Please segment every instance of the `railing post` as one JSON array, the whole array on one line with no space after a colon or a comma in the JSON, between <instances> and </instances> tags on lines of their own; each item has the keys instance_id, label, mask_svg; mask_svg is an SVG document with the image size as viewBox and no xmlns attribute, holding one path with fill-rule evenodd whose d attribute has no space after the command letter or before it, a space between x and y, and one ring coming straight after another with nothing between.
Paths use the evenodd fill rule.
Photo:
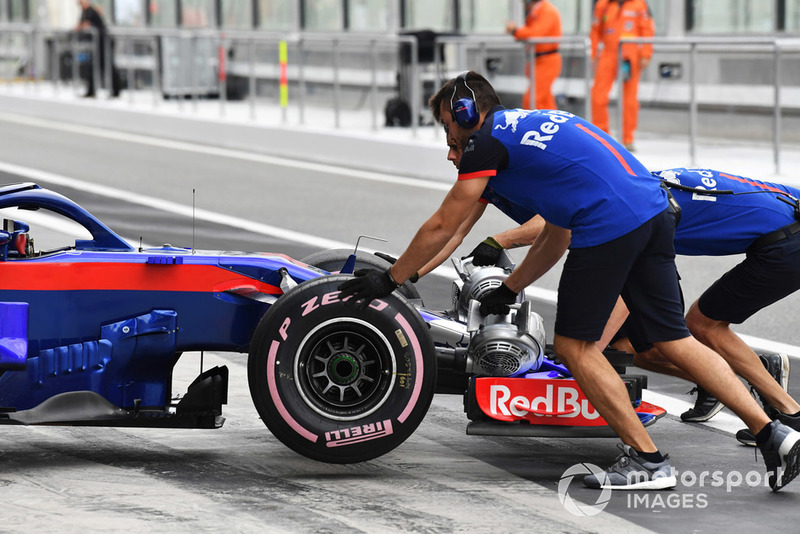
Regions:
<instances>
[{"instance_id":1,"label":"railing post","mask_svg":"<svg viewBox=\"0 0 800 534\"><path fill-rule=\"evenodd\" d=\"M696 94L696 66L697 42L690 42L690 49L689 72L689 81L690 85L689 90L689 145L690 161L692 166L696 165L696 151L697 129L697 116L698 110Z\"/></svg>"},{"instance_id":2,"label":"railing post","mask_svg":"<svg viewBox=\"0 0 800 534\"><path fill-rule=\"evenodd\" d=\"M412 76L412 92L410 110L411 108L411 119L412 137L417 137L418 126L420 115L420 102L422 93L420 85L422 83L419 75L418 48L418 41L415 37L411 37L411 54Z\"/></svg>"},{"instance_id":3,"label":"railing post","mask_svg":"<svg viewBox=\"0 0 800 534\"><path fill-rule=\"evenodd\" d=\"M281 108L281 115L282 123L285 124L288 122L288 97L289 93L288 78L288 41L282 39L278 41L279 55L279 104Z\"/></svg>"},{"instance_id":4,"label":"railing post","mask_svg":"<svg viewBox=\"0 0 800 534\"><path fill-rule=\"evenodd\" d=\"M434 62L435 84L434 91L437 91L441 86L445 80L444 79L443 72L441 67L442 55L440 47L445 45L440 42L438 37L435 37L433 42L434 50ZM438 139L439 133L439 125L434 121L432 124L432 129L434 137ZM401 48L402 44L400 44Z\"/></svg>"},{"instance_id":5,"label":"railing post","mask_svg":"<svg viewBox=\"0 0 800 534\"><path fill-rule=\"evenodd\" d=\"M134 101L135 75L135 71L133 63L129 62L127 73L127 89L129 105L134 106ZM134 37L129 35L124 39L125 45L125 50L129 57L134 57Z\"/></svg>"},{"instance_id":6,"label":"railing post","mask_svg":"<svg viewBox=\"0 0 800 534\"><path fill-rule=\"evenodd\" d=\"M340 41L337 37L333 41L333 59L334 73L333 71L334 81L333 93L334 101L334 125L336 129L340 128L340 80L339 71L340 67L339 46Z\"/></svg>"},{"instance_id":7,"label":"railing post","mask_svg":"<svg viewBox=\"0 0 800 534\"><path fill-rule=\"evenodd\" d=\"M7 50L11 51L13 45L12 32L8 31L4 31L0 33L0 52ZM13 66L9 71L9 75L7 79L4 74L0 73L0 77L8 83L8 87L11 88L13 87L14 75L14 71Z\"/></svg>"},{"instance_id":8,"label":"railing post","mask_svg":"<svg viewBox=\"0 0 800 534\"><path fill-rule=\"evenodd\" d=\"M529 92L529 109L536 109L536 86L535 49L535 45L528 42L526 45L528 54L529 76L529 82L530 86L528 90Z\"/></svg>"},{"instance_id":9,"label":"railing post","mask_svg":"<svg viewBox=\"0 0 800 534\"><path fill-rule=\"evenodd\" d=\"M29 36L30 42L29 41L30 57L28 72L29 74L29 80L33 85L33 89L34 93L38 93L39 87L38 80L41 76L37 70L37 49L36 45L37 41L36 36L37 30L35 27L31 29Z\"/></svg>"},{"instance_id":10,"label":"railing post","mask_svg":"<svg viewBox=\"0 0 800 534\"><path fill-rule=\"evenodd\" d=\"M592 120L592 110L591 101L592 97L591 93L593 84L593 75L591 51L591 40L585 37L583 49L585 62L584 63L584 87L585 93L584 110L584 118L591 123Z\"/></svg>"},{"instance_id":11,"label":"railing post","mask_svg":"<svg viewBox=\"0 0 800 534\"><path fill-rule=\"evenodd\" d=\"M53 84L54 95L58 95L59 89L60 68L59 57L61 52L61 48L55 33L52 36L52 44L51 73Z\"/></svg>"},{"instance_id":12,"label":"railing post","mask_svg":"<svg viewBox=\"0 0 800 534\"><path fill-rule=\"evenodd\" d=\"M27 40L27 45L29 52L29 56L25 71L25 85L26 93L30 92L31 85L34 81L36 52L35 47L35 39L34 37L35 29L31 28L26 34Z\"/></svg>"},{"instance_id":13,"label":"railing post","mask_svg":"<svg viewBox=\"0 0 800 534\"><path fill-rule=\"evenodd\" d=\"M219 91L220 109L220 116L224 117L226 112L227 96L227 74L226 70L227 54L227 43L224 34L219 34L218 40L217 57L218 55L217 79Z\"/></svg>"},{"instance_id":14,"label":"railing post","mask_svg":"<svg viewBox=\"0 0 800 534\"><path fill-rule=\"evenodd\" d=\"M304 126L306 88L304 67L305 57L304 41L302 37L298 39L298 75L299 89L298 93L299 115L299 124Z\"/></svg>"},{"instance_id":15,"label":"railing post","mask_svg":"<svg viewBox=\"0 0 800 534\"><path fill-rule=\"evenodd\" d=\"M621 145L624 143L624 79L622 45L621 41L618 46L617 55L617 71L618 97L617 104L618 130L618 139Z\"/></svg>"},{"instance_id":16,"label":"railing post","mask_svg":"<svg viewBox=\"0 0 800 534\"><path fill-rule=\"evenodd\" d=\"M79 66L77 48L76 44L78 40L77 38L77 34L73 33L68 34L69 38L69 43L72 56L71 80L73 91L74 93L76 86L77 82L76 81L79 77Z\"/></svg>"},{"instance_id":17,"label":"railing post","mask_svg":"<svg viewBox=\"0 0 800 534\"><path fill-rule=\"evenodd\" d=\"M255 56L255 38L251 37L248 40L248 58L249 66L248 89L248 96L250 115L251 120L256 120L256 104L255 100L256 96Z\"/></svg>"},{"instance_id":18,"label":"railing post","mask_svg":"<svg viewBox=\"0 0 800 534\"><path fill-rule=\"evenodd\" d=\"M190 85L189 89L192 96L193 113L197 113L199 108L198 99L197 82L197 64L198 60L197 47L197 40L198 38L196 33L192 33L190 40L191 51L189 64L190 70Z\"/></svg>"},{"instance_id":19,"label":"railing post","mask_svg":"<svg viewBox=\"0 0 800 534\"><path fill-rule=\"evenodd\" d=\"M780 43L776 40L774 43L774 116L773 145L775 173L780 174L781 167L780 162L782 123L781 98L781 86L782 82L781 69L781 50Z\"/></svg>"},{"instance_id":20,"label":"railing post","mask_svg":"<svg viewBox=\"0 0 800 534\"><path fill-rule=\"evenodd\" d=\"M377 87L378 83L377 78L377 41L373 39L374 40L370 40L370 58L371 80L370 101L371 99L371 114L372 130L375 131L378 129L378 122L377 117L378 113L377 106Z\"/></svg>"},{"instance_id":21,"label":"railing post","mask_svg":"<svg viewBox=\"0 0 800 534\"><path fill-rule=\"evenodd\" d=\"M152 37L150 44L151 44L151 49L153 60L152 82L153 86L153 107L156 108L160 106L160 100L162 96L161 91L161 70L158 35Z\"/></svg>"},{"instance_id":22,"label":"railing post","mask_svg":"<svg viewBox=\"0 0 800 534\"><path fill-rule=\"evenodd\" d=\"M185 54L182 54L187 38L185 32L181 32L173 36L175 40L175 44L177 51L177 60L178 68L172 69L178 74L173 74L173 85L185 84L185 81L188 77L190 67L187 66L188 62L185 61ZM177 94L176 98L178 105L179 114L184 112L184 94Z\"/></svg>"},{"instance_id":23,"label":"railing post","mask_svg":"<svg viewBox=\"0 0 800 534\"><path fill-rule=\"evenodd\" d=\"M107 99L113 98L113 79L111 65L113 65L113 50L111 44L111 37L106 31L105 35L93 34L93 57L98 60L92 62L93 66L92 73L95 89L99 90L101 82L101 72L103 78L102 82L105 86L107 91ZM101 55L103 56L102 68L99 60ZM103 54L99 54L102 49Z\"/></svg>"}]
</instances>

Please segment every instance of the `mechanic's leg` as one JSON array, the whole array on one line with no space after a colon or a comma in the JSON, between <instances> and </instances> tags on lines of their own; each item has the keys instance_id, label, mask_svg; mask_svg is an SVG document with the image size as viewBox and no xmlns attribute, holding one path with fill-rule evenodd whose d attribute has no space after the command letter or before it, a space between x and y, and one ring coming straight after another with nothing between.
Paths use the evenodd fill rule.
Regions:
<instances>
[{"instance_id":1,"label":"mechanic's leg","mask_svg":"<svg viewBox=\"0 0 800 534\"><path fill-rule=\"evenodd\" d=\"M653 347L646 351L636 352L633 346L627 338L621 339L609 346L610 341L623 325L629 315L629 311L622 298L618 298L601 338L596 344L598 349L603 350L608 346L617 350L621 350L634 354L634 365L643 369L680 378L685 380L694 382L689 374L677 367L667 360Z\"/></svg>"},{"instance_id":2,"label":"mechanic's leg","mask_svg":"<svg viewBox=\"0 0 800 534\"><path fill-rule=\"evenodd\" d=\"M628 309L621 297L617 299L617 300L604 329L601 339L596 342L597 348L602 351L608 346L613 338L625 322L629 314Z\"/></svg>"},{"instance_id":3,"label":"mechanic's leg","mask_svg":"<svg viewBox=\"0 0 800 534\"><path fill-rule=\"evenodd\" d=\"M679 340L658 342L654 343L659 352L672 363L685 371L703 388L739 416L752 432L756 434L771 422L769 418L753 397L749 393L743 383L738 379L724 359L711 349L690 336Z\"/></svg>"},{"instance_id":4,"label":"mechanic's leg","mask_svg":"<svg viewBox=\"0 0 800 534\"><path fill-rule=\"evenodd\" d=\"M620 437L623 443L631 446L639 452L656 452L657 448L636 414L631 404L626 387L617 373L592 341L582 341L555 334L554 345L557 354L573 375L581 389L598 413L604 418Z\"/></svg>"},{"instance_id":5,"label":"mechanic's leg","mask_svg":"<svg viewBox=\"0 0 800 534\"><path fill-rule=\"evenodd\" d=\"M700 311L696 301L691 307L687 315L687 325L694 336L700 341L714 350L721 355L737 374L746 380L773 406L785 414L794 414L800 411L800 406L776 381L766 369L754 351L735 333L730 328L729 323L710 319Z\"/></svg>"},{"instance_id":6,"label":"mechanic's leg","mask_svg":"<svg viewBox=\"0 0 800 534\"><path fill-rule=\"evenodd\" d=\"M632 345L629 338L620 338L607 345L611 349L634 354L634 361L635 359L636 352Z\"/></svg>"},{"instance_id":7,"label":"mechanic's leg","mask_svg":"<svg viewBox=\"0 0 800 534\"><path fill-rule=\"evenodd\" d=\"M643 369L680 378L691 382L695 382L689 374L676 366L666 359L660 353L657 348L653 347L648 350L634 354L634 365Z\"/></svg>"}]
</instances>

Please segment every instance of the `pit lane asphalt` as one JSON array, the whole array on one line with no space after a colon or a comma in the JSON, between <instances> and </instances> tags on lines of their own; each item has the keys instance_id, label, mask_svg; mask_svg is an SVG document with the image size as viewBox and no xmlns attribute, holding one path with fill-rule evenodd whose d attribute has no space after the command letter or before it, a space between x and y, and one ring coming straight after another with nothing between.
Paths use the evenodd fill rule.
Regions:
<instances>
[{"instance_id":1,"label":"pit lane asphalt","mask_svg":"<svg viewBox=\"0 0 800 534\"><path fill-rule=\"evenodd\" d=\"M457 396L438 396L418 433L395 451L379 459L354 466L329 466L300 458L275 440L257 418L247 393L244 355L205 355L206 367L220 361L232 368L231 395L225 428L215 431L54 428L5 428L0 433L4 453L0 459L0 480L9 495L4 527L14 532L39 527L63 531L130 530L208 531L212 530L320 532L449 531L518 532L524 530L622 532L751 531L758 528L789 532L798 518L800 489L793 484L777 495L743 481L730 489L685 478L676 492L614 494L602 515L583 519L569 515L557 500L556 483L567 468L581 461L605 466L616 457L615 440L578 440L464 436L465 419ZM1 160L189 205L193 187L203 207L348 242L360 232L392 237L390 252L401 250L418 224L438 205L441 194L394 186L389 193L375 183L352 184L340 176L310 176L284 168L219 160L214 157L57 133L16 125L0 128ZM197 248L272 250L300 257L317 249L302 244L206 222L192 224L190 218L74 189L58 187L123 235L154 244L188 245L194 233ZM731 436L704 425L681 424L672 413L650 430L663 451L670 452L677 470L699 476L718 469L725 477L762 472L763 462L748 448L738 446ZM440 280L428 280L420 289L431 307L449 303L449 284ZM680 396L689 388L684 382L651 375L651 390ZM196 355L176 375L186 385L199 369ZM591 505L597 493L570 485L570 496ZM477 231L481 237L508 225L501 219ZM553 311L544 306L540 309L550 325ZM29 179L5 174L3 182Z\"/></svg>"}]
</instances>

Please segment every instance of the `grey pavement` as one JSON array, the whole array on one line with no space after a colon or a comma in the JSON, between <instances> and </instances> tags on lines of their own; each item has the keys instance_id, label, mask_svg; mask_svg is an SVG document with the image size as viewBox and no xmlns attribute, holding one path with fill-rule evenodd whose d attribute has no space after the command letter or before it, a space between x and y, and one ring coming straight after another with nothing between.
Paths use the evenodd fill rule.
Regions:
<instances>
[{"instance_id":1,"label":"grey pavement","mask_svg":"<svg viewBox=\"0 0 800 534\"><path fill-rule=\"evenodd\" d=\"M330 105L306 104L301 111L299 103L292 100L285 111L271 99L258 98L253 106L249 101L223 101L216 99L158 99L149 91L124 91L119 99L110 99L101 91L97 99L80 99L79 90L69 85L53 86L50 82L30 83L0 84L0 111L10 113L177 140L188 141L365 170L449 182L456 176L452 165L445 160L445 140L440 128L428 125L411 128L384 127L382 105L373 112L367 105L344 107L337 116ZM770 136L754 134L752 138L738 139L725 135L698 138L693 156L690 149L686 111L676 109L667 120L665 113L642 109L635 155L651 170L675 167L705 167L800 186L800 144L781 143L777 173L773 141ZM747 131L749 117L743 116L717 126L720 131ZM663 133L669 121L671 133ZM616 116L612 109L612 128Z\"/></svg>"},{"instance_id":2,"label":"grey pavement","mask_svg":"<svg viewBox=\"0 0 800 534\"><path fill-rule=\"evenodd\" d=\"M382 110L361 102L344 104L338 116L325 99L318 96L303 107L290 95L289 107L283 111L274 99L259 98L254 102L211 99L159 99L150 91L123 91L120 98L110 100L102 90L96 100L79 97L81 88L66 84L16 82L0 84L0 114L20 120L56 121L78 132L111 137L117 132L145 135L168 142L187 142L273 157L394 175L399 179L420 179L437 182L444 188L454 180L456 171L446 159L445 139L441 128L428 125L415 128L395 128L383 126ZM716 125L721 132L736 132L736 136L700 137L691 151L685 110L676 110L671 114L665 110L642 109L635 155L651 170L675 167L707 167L760 179L800 186L800 145L786 142L781 145L778 172L772 139L763 133L750 139L741 139L753 119L747 116L729 116L730 123ZM751 345L800 357L800 333L790 326L800 301L800 295L792 295L761 313L770 315L767 321L749 321L736 329ZM725 270L741 260L736 256L718 258L678 257L678 267L682 274L685 299L690 303ZM553 302L560 269L555 268L538 282L539 297ZM612 128L617 115L612 111Z\"/></svg>"}]
</instances>

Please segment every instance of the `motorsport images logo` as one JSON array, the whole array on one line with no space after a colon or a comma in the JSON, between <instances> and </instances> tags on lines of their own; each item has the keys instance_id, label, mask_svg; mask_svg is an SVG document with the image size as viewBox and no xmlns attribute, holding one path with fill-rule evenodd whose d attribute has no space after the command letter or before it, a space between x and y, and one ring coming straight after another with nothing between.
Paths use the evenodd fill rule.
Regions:
<instances>
[{"instance_id":1,"label":"motorsport images logo","mask_svg":"<svg viewBox=\"0 0 800 534\"><path fill-rule=\"evenodd\" d=\"M580 516L584 517L597 515L605 509L611 497L612 492L611 488L607 487L603 488L594 504L586 505L572 499L569 494L569 487L575 477L579 476L578 481L581 485L584 476L593 474L602 480L606 477L605 471L593 464L582 463L573 465L564 472L558 484L558 496L561 503L568 512L576 516Z\"/></svg>"}]
</instances>

